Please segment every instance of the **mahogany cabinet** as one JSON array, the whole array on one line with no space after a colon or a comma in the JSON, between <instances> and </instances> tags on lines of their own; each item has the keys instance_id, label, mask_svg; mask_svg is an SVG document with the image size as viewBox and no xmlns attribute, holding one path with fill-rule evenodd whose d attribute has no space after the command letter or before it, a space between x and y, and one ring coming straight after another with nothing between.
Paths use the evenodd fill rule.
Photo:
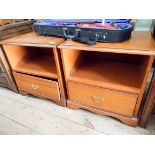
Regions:
<instances>
[{"instance_id":1,"label":"mahogany cabinet","mask_svg":"<svg viewBox=\"0 0 155 155\"><path fill-rule=\"evenodd\" d=\"M60 49L65 80L67 92L67 105L69 108L76 109L80 108L84 109L100 114L116 118L126 124L131 126L135 126L138 124L139 114L139 110L146 85L147 80L150 72L155 54L155 49L152 38L151 34L148 32L133 32L130 40L120 43L98 43L92 46L87 45L73 41L68 40L57 47Z\"/></svg>"},{"instance_id":2,"label":"mahogany cabinet","mask_svg":"<svg viewBox=\"0 0 155 155\"><path fill-rule=\"evenodd\" d=\"M1 48L0 46L0 87L5 87L10 89L16 92L17 92L17 88L13 77L12 74L12 72L9 65L8 64L8 63L2 49Z\"/></svg>"},{"instance_id":3,"label":"mahogany cabinet","mask_svg":"<svg viewBox=\"0 0 155 155\"><path fill-rule=\"evenodd\" d=\"M26 34L20 35L13 38L2 41L1 44L13 72L14 77L20 93L24 95L29 94L48 99L50 99L63 106L66 106L65 97L64 85L62 75L62 71L60 63L60 58L56 46L65 40L63 38L38 36L32 32Z\"/></svg>"}]
</instances>

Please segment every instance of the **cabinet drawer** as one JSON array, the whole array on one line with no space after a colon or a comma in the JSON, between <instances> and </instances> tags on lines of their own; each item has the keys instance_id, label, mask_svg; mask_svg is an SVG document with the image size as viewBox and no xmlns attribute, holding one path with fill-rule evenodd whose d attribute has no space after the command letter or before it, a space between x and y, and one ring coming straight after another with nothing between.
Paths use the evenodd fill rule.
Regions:
<instances>
[{"instance_id":1,"label":"cabinet drawer","mask_svg":"<svg viewBox=\"0 0 155 155\"><path fill-rule=\"evenodd\" d=\"M10 86L6 76L4 73L0 73L0 86L7 87L9 87Z\"/></svg>"},{"instance_id":2,"label":"cabinet drawer","mask_svg":"<svg viewBox=\"0 0 155 155\"><path fill-rule=\"evenodd\" d=\"M134 111L138 96L133 94L129 94L113 90L91 86L83 84L76 83L72 82L68 82L69 94L69 99L72 101L79 102L86 105L101 109L124 115L131 116L132 116Z\"/></svg>"},{"instance_id":3,"label":"cabinet drawer","mask_svg":"<svg viewBox=\"0 0 155 155\"><path fill-rule=\"evenodd\" d=\"M57 82L50 80L45 79L32 76L23 74L17 73L14 72L13 75L14 73L15 80L19 89L20 90L24 90L22 91L28 92L32 94L36 95L50 99L60 100L59 88L58 87L58 82Z\"/></svg>"}]
</instances>

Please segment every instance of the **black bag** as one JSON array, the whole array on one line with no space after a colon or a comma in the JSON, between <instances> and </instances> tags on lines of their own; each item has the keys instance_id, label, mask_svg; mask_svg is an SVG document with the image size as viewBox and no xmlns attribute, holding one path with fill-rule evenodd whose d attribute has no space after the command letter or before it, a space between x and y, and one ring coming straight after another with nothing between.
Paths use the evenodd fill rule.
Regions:
<instances>
[{"instance_id":1,"label":"black bag","mask_svg":"<svg viewBox=\"0 0 155 155\"><path fill-rule=\"evenodd\" d=\"M33 24L33 29L36 33L40 35L55 36L63 37L67 39L70 39L92 45L96 44L97 40L99 42L121 42L126 40L130 38L133 27L132 26L129 22L131 20L122 20L124 19L114 20L110 19L103 22L102 20L86 20L82 19L84 20L42 20L37 22Z\"/></svg>"}]
</instances>

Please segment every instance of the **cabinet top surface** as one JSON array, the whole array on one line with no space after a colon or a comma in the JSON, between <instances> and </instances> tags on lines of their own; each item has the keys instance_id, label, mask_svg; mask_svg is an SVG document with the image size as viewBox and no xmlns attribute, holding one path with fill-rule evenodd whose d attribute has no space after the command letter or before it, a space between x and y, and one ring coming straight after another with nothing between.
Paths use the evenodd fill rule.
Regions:
<instances>
[{"instance_id":1,"label":"cabinet top surface","mask_svg":"<svg viewBox=\"0 0 155 155\"><path fill-rule=\"evenodd\" d=\"M34 33L35 32L32 32L24 34L11 38L10 38L0 42L0 44L9 44L14 45L29 46L45 47L55 47L64 41L65 39L57 37L50 37L40 36Z\"/></svg>"},{"instance_id":2,"label":"cabinet top surface","mask_svg":"<svg viewBox=\"0 0 155 155\"><path fill-rule=\"evenodd\" d=\"M64 42L57 47L62 48L66 48L71 49L84 50L95 51L106 52L123 53L132 54L147 55L151 55L155 56L155 46L151 32L134 32L136 31L132 32L131 38L129 40L119 43L99 43L98 41L96 45L88 45L81 43L73 41L70 41L68 40Z\"/></svg>"}]
</instances>

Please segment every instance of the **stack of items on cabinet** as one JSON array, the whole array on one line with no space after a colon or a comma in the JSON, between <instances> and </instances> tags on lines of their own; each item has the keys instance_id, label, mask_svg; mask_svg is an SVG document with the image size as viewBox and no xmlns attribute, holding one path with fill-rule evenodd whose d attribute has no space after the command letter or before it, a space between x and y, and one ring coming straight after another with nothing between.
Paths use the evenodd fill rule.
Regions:
<instances>
[{"instance_id":1,"label":"stack of items on cabinet","mask_svg":"<svg viewBox=\"0 0 155 155\"><path fill-rule=\"evenodd\" d=\"M100 114L113 117L118 119L124 123L131 126L137 126L139 120L140 108L146 85L153 62L155 54L155 48L152 37L150 32L133 32L128 35L128 39L124 39L123 42L111 43L111 41L105 43L97 42L93 45L88 45L88 42L77 42L76 37L80 37L83 35L76 31L68 31L65 29L59 29L61 25L54 25L54 33L57 27L59 32L63 32L70 40L66 40L61 36L44 36L32 32L16 36L12 38L1 41L1 45L5 56L8 61L18 89L20 94L24 95L31 94L35 96L51 100L60 105L75 109L81 108ZM97 34L101 35L103 39L106 38L111 37L111 33L108 35L111 30L104 27L104 33L100 34L98 29ZM112 34L118 33L117 29L112 31ZM127 26L123 28L119 31L126 31ZM109 22L111 26L116 26L117 24ZM50 26L49 32L53 32ZM83 34L83 29L79 31ZM89 35L91 32L89 27L89 29ZM89 41L95 41L90 39Z\"/></svg>"},{"instance_id":2,"label":"stack of items on cabinet","mask_svg":"<svg viewBox=\"0 0 155 155\"><path fill-rule=\"evenodd\" d=\"M36 20L32 20L16 19L0 19L0 40L2 40L10 38L15 36L18 35L30 32L32 31L32 25L35 21Z\"/></svg>"}]
</instances>

